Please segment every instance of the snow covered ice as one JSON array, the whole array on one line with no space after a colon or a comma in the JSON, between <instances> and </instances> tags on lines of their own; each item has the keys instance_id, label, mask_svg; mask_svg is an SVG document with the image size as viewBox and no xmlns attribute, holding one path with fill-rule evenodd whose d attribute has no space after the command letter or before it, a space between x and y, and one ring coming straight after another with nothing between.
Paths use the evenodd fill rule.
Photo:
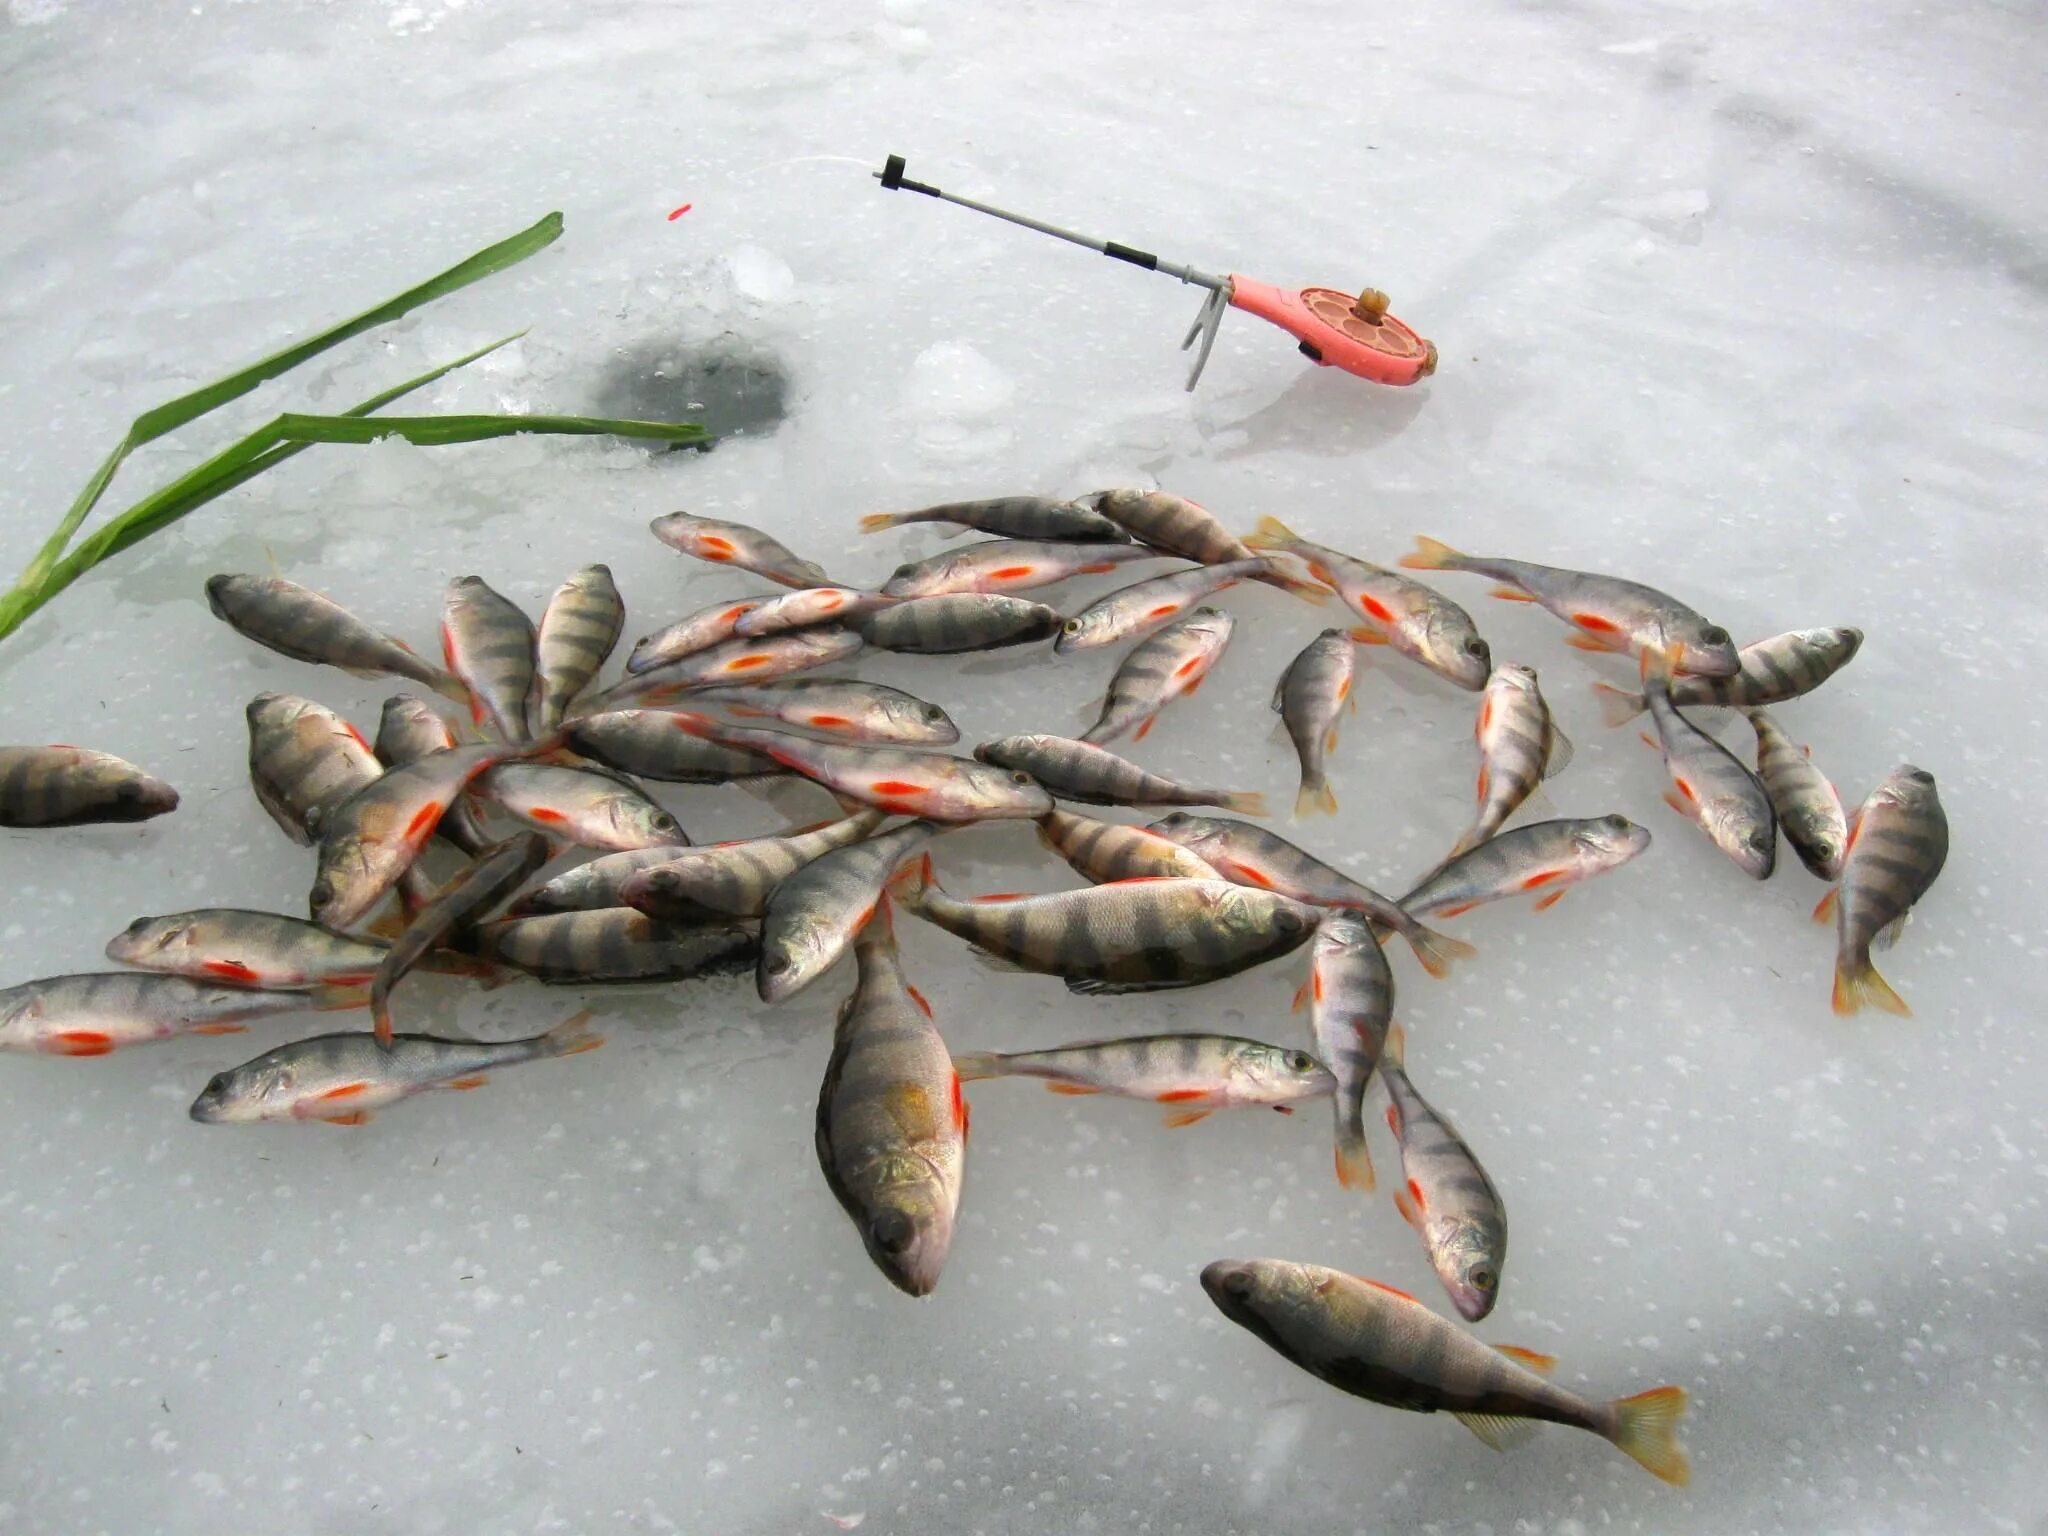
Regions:
<instances>
[{"instance_id":1,"label":"snow covered ice","mask_svg":"<svg viewBox=\"0 0 2048 1536\"><path fill-rule=\"evenodd\" d=\"M858 515L966 496L1163 483L1247 530L1262 512L1362 557L1391 561L1413 536L1652 581L1749 639L1800 625L1858 624L1870 637L1852 668L1777 716L1854 801L1901 759L1935 772L1955 835L1949 867L1884 970L1917 1016L1830 1016L1831 937L1805 920L1821 888L1791 861L1758 887L1657 802L1661 772L1631 730L1603 731L1587 683L1625 669L1566 650L1556 621L1445 575L1504 659L1534 664L1580 754L1534 814L1628 813L1656 835L1648 855L1541 915L1504 902L1452 924L1482 954L1441 984L1395 954L1411 1071L1484 1158L1513 1214L1504 1299L1481 1335L1560 1355L1564 1383L1600 1396L1683 1384L1693 1486L1664 1488L1598 1440L1559 1429L1498 1455L1452 1424L1341 1397L1218 1316L1194 1279L1207 1260L1265 1254L1331 1263L1443 1300L1394 1210L1336 1187L1325 1115L1227 1114L1169 1133L1149 1106L980 1084L960 1232L937 1295L913 1304L877 1276L815 1167L811 1122L843 971L772 1012L739 983L592 993L607 1050L396 1109L362 1130L197 1128L184 1108L207 1078L305 1022L79 1060L0 1059L0 1531L215 1532L933 1532L2041 1532L2048 1509L2048 1124L2038 786L2048 748L2030 662L2041 654L2048 270L2048 36L2024 7L1445 4L1428 7L766 5L8 0L0 15L0 564L18 570L131 416L561 208L569 233L545 254L241 402L235 420L342 405L528 323L528 338L432 388L418 407L707 417L749 389L748 431L701 455L596 440L314 449L88 577L0 646L0 739L90 744L172 780L184 805L149 825L0 835L0 983L85 968L134 916L211 902L301 911L309 870L248 792L240 715L256 691L302 691L369 725L391 688L257 652L206 613L207 574L276 567L424 646L447 578L473 571L533 610L578 565L610 562L638 633L748 585L662 549L645 523L679 507L753 523L856 582L940 546L940 529L860 537ZM1436 378L1399 392L1307 365L1282 333L1234 314L1193 397L1176 347L1200 293L925 199L882 192L868 174L893 150L933 182L1221 271L1386 291L1444 355ZM1359 711L1331 765L1342 814L1299 835L1362 879L1394 887L1446 848L1470 815L1472 698L1367 650ZM1150 1002L1079 1000L1048 979L990 975L936 928L903 922L905 961L957 1049L1014 1048L1187 1024L1296 1042L1291 963ZM1272 679L1324 620L1264 587L1223 597L1244 622L1216 674L1133 753L1149 766L1292 797L1293 754L1268 736ZM1077 728L1116 662L1110 653L866 661L860 672L944 702L965 736ZM576 993L409 981L412 1017L505 1038L556 1021ZM1052 887L1067 876L1014 827L948 838L935 857L952 890ZM700 838L820 815L816 795L717 788L667 797ZM137 454L109 505L191 465L226 434L207 424Z\"/></svg>"}]
</instances>

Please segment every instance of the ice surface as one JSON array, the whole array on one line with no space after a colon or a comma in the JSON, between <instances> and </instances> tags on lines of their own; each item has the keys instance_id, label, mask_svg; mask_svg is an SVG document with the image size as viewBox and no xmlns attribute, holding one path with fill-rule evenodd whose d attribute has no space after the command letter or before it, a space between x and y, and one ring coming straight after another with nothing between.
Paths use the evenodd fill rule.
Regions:
<instances>
[{"instance_id":1,"label":"ice surface","mask_svg":"<svg viewBox=\"0 0 2048 1536\"><path fill-rule=\"evenodd\" d=\"M2048 1121L2038 789L2048 745L2027 661L2043 653L2048 43L2026 7L1441 4L882 6L8 0L0 45L0 564L17 569L132 414L560 206L570 233L543 256L243 402L236 419L347 402L526 323L528 339L429 392L422 409L682 407L722 378L781 381L752 433L705 456L596 442L313 450L83 582L0 647L0 740L83 740L171 777L185 806L148 826L0 835L0 982L85 966L131 917L212 900L299 910L308 870L246 790L239 711L262 688L308 692L370 726L388 689L257 653L205 613L206 574L277 567L426 644L446 577L473 570L532 606L587 560L611 562L641 631L747 584L687 564L644 531L677 506L759 523L843 578L874 578L940 535L858 536L857 514L968 495L1164 482L1246 528L1263 511L1367 557L1393 558L1413 534L1661 581L1742 635L1854 622L1871 637L1849 673L1779 717L1854 798L1903 757L1937 773L1956 837L1948 872L1886 969L1918 1016L1835 1020L1813 882L1792 863L1756 888L1657 803L1657 766L1630 732L1603 733L1585 684L1618 669L1563 649L1555 621L1451 577L1504 658L1536 663L1581 753L1547 792L1556 814L1625 810L1656 832L1647 858L1542 916L1505 904L1457 921L1483 955L1446 984L1395 958L1415 1076L1483 1154L1513 1211L1506 1295L1483 1335L1558 1353L1566 1383L1606 1394L1683 1383L1695 1484L1668 1490L1591 1437L1559 1430L1497 1455L1448 1422L1377 1409L1322 1388L1213 1313L1194 1275L1220 1255L1315 1258L1436 1295L1394 1211L1335 1187L1324 1118L1245 1113L1166 1133L1151 1107L980 1088L961 1230L939 1293L912 1304L876 1275L814 1167L812 1113L841 974L772 1013L737 985L602 995L608 1050L392 1111L364 1130L195 1128L183 1108L207 1076L298 1026L77 1060L0 1060L0 1531L463 1531L902 1532L2016 1532L2048 1530ZM1377 284L1444 352L1438 377L1403 393L1306 367L1283 335L1233 314L1195 397L1174 349L1199 294L870 180L890 150L926 179L1209 267L1290 283ZM1471 700L1375 656L1333 777L1345 810L1307 840L1390 885L1447 846L1469 814ZM906 923L906 961L958 1047L1019 1046L1182 1023L1294 1038L1288 965L1164 1001L1099 1003L974 966L945 934ZM1271 679L1322 621L1267 588L1238 588L1233 650L1137 751L1146 764L1290 795L1292 760L1268 735ZM862 674L934 694L969 734L1070 727L1116 656L877 663ZM417 981L414 1008L489 1033L552 1022L574 995ZM943 877L967 890L1062 882L1023 831L979 830L942 845ZM689 826L738 833L820 813L815 796L674 793ZM138 454L114 498L180 470L220 439L202 429Z\"/></svg>"}]
</instances>

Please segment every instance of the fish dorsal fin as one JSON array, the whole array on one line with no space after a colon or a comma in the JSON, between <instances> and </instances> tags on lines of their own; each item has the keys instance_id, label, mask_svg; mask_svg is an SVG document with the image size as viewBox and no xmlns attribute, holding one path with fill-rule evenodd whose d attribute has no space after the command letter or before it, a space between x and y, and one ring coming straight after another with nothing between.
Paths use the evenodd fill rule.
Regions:
<instances>
[{"instance_id":1,"label":"fish dorsal fin","mask_svg":"<svg viewBox=\"0 0 2048 1536\"><path fill-rule=\"evenodd\" d=\"M1540 1375L1550 1375L1559 1363L1555 1357L1535 1351L1511 1345L1495 1345L1496 1352Z\"/></svg>"},{"instance_id":2,"label":"fish dorsal fin","mask_svg":"<svg viewBox=\"0 0 2048 1536\"><path fill-rule=\"evenodd\" d=\"M1554 778L1570 764L1575 751L1570 740L1553 722L1549 727L1548 742L1543 770L1543 779Z\"/></svg>"},{"instance_id":3,"label":"fish dorsal fin","mask_svg":"<svg viewBox=\"0 0 2048 1536\"><path fill-rule=\"evenodd\" d=\"M1454 1417L1486 1445L1496 1450L1506 1450L1524 1443L1535 1435L1536 1425L1532 1420L1495 1415L1472 1413L1454 1413Z\"/></svg>"}]
</instances>

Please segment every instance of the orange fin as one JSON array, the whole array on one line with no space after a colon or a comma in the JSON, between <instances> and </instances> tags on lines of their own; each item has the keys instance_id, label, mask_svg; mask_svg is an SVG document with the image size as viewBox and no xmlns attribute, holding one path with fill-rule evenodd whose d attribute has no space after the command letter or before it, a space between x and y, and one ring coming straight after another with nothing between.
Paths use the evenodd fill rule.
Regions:
<instances>
[{"instance_id":1,"label":"orange fin","mask_svg":"<svg viewBox=\"0 0 2048 1536\"><path fill-rule=\"evenodd\" d=\"M1194 1124L1208 1117L1213 1112L1208 1109L1188 1109L1169 1112L1164 1118L1163 1124L1169 1128L1178 1128Z\"/></svg>"},{"instance_id":2,"label":"orange fin","mask_svg":"<svg viewBox=\"0 0 2048 1536\"><path fill-rule=\"evenodd\" d=\"M1520 589L1500 584L1490 589L1489 595L1500 600L1524 603L1533 603L1537 600Z\"/></svg>"},{"instance_id":3,"label":"orange fin","mask_svg":"<svg viewBox=\"0 0 2048 1536\"><path fill-rule=\"evenodd\" d=\"M1313 988L1312 980L1306 980L1300 984L1294 994L1290 1012L1299 1013L1309 1004Z\"/></svg>"},{"instance_id":4,"label":"orange fin","mask_svg":"<svg viewBox=\"0 0 2048 1536\"><path fill-rule=\"evenodd\" d=\"M1661 797L1668 806L1689 820L1697 820L1697 815L1693 806L1674 791L1666 789Z\"/></svg>"},{"instance_id":5,"label":"orange fin","mask_svg":"<svg viewBox=\"0 0 2048 1536\"><path fill-rule=\"evenodd\" d=\"M1567 889L1559 889L1539 898L1533 905L1532 911L1544 911L1554 906L1563 899L1567 893Z\"/></svg>"},{"instance_id":6,"label":"orange fin","mask_svg":"<svg viewBox=\"0 0 2048 1536\"><path fill-rule=\"evenodd\" d=\"M1556 1357L1516 1346L1503 1344L1494 1346L1498 1353L1541 1375L1547 1375L1554 1371L1558 1363Z\"/></svg>"},{"instance_id":7,"label":"orange fin","mask_svg":"<svg viewBox=\"0 0 2048 1536\"><path fill-rule=\"evenodd\" d=\"M458 1091L466 1091L484 1086L488 1081L487 1074L476 1074L452 1079L444 1085L448 1089Z\"/></svg>"},{"instance_id":8,"label":"orange fin","mask_svg":"<svg viewBox=\"0 0 2048 1536\"><path fill-rule=\"evenodd\" d=\"M1388 637L1379 630L1363 626L1359 626L1348 631L1349 637L1356 643L1367 645L1387 645L1391 643Z\"/></svg>"},{"instance_id":9,"label":"orange fin","mask_svg":"<svg viewBox=\"0 0 2048 1536\"><path fill-rule=\"evenodd\" d=\"M1393 1202L1402 1219L1419 1233L1423 1229L1420 1214L1405 1188L1397 1188L1393 1194Z\"/></svg>"},{"instance_id":10,"label":"orange fin","mask_svg":"<svg viewBox=\"0 0 2048 1536\"><path fill-rule=\"evenodd\" d=\"M1083 1096L1099 1094L1102 1090L1092 1086L1055 1080L1049 1080L1046 1085L1048 1091L1052 1093L1071 1096Z\"/></svg>"},{"instance_id":11,"label":"orange fin","mask_svg":"<svg viewBox=\"0 0 2048 1536\"><path fill-rule=\"evenodd\" d=\"M1564 644L1573 648L1592 653L1611 654L1621 648L1602 641L1581 631L1573 631L1565 636Z\"/></svg>"},{"instance_id":12,"label":"orange fin","mask_svg":"<svg viewBox=\"0 0 2048 1536\"><path fill-rule=\"evenodd\" d=\"M1839 887L1832 887L1820 898L1811 915L1812 921L1818 924L1825 924L1833 919L1838 905L1839 897Z\"/></svg>"},{"instance_id":13,"label":"orange fin","mask_svg":"<svg viewBox=\"0 0 2048 1536\"><path fill-rule=\"evenodd\" d=\"M195 1034L212 1036L237 1034L246 1032L246 1026L241 1024L227 1023L212 1023L195 1027L191 1032Z\"/></svg>"},{"instance_id":14,"label":"orange fin","mask_svg":"<svg viewBox=\"0 0 2048 1536\"><path fill-rule=\"evenodd\" d=\"M324 1117L326 1123L339 1126L358 1126L369 1123L373 1117L372 1113L367 1111L357 1111L345 1115Z\"/></svg>"}]
</instances>

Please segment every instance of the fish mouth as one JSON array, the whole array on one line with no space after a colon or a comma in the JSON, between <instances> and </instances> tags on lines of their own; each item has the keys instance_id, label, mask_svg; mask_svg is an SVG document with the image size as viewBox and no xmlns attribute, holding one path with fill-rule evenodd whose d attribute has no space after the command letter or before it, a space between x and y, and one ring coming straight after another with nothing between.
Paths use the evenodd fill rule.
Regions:
<instances>
[{"instance_id":1,"label":"fish mouth","mask_svg":"<svg viewBox=\"0 0 2048 1536\"><path fill-rule=\"evenodd\" d=\"M1250 1320L1249 1298L1255 1288L1250 1266L1242 1261L1218 1260L1205 1266L1200 1275L1200 1283L1212 1301L1227 1317L1242 1324Z\"/></svg>"}]
</instances>

